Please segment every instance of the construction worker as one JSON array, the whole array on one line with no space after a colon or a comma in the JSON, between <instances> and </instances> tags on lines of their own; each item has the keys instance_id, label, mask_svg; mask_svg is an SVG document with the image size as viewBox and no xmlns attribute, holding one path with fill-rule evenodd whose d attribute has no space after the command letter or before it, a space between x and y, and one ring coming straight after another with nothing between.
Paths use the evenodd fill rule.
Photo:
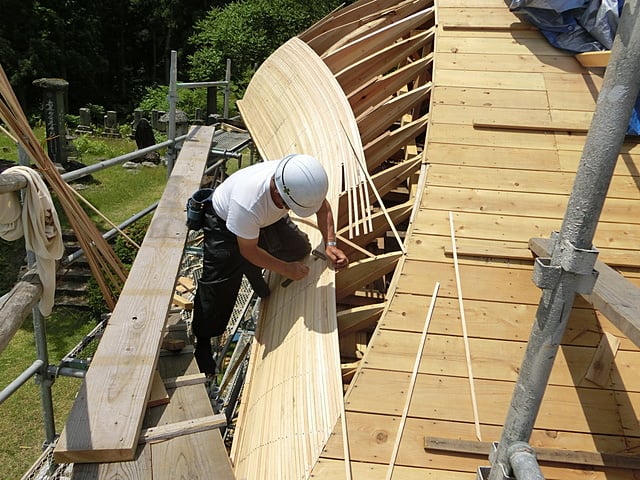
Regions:
<instances>
[{"instance_id":1,"label":"construction worker","mask_svg":"<svg viewBox=\"0 0 640 480\"><path fill-rule=\"evenodd\" d=\"M308 217L316 213L318 227L323 237L327 258L337 270L346 267L349 261L343 251L337 247L333 214L326 197L328 189L328 177L320 162L314 157L304 154L291 154L278 161L266 161L238 170L218 186L204 202L204 256L203 269L194 300L192 327L196 340L195 356L201 372L210 375L215 374L215 365L212 358L211 339L224 333L232 313L243 275L247 277L257 295L263 298L271 294L262 274L262 267L293 280L303 279L310 270L302 261L311 251L309 239L292 221L287 213L291 210L299 217Z\"/></svg>"}]
</instances>

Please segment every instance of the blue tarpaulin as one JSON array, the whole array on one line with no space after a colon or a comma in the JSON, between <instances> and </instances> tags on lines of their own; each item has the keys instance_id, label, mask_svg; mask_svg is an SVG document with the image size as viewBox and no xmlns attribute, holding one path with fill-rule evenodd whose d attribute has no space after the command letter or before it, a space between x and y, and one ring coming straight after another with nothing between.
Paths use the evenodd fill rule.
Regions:
<instances>
[{"instance_id":1,"label":"blue tarpaulin","mask_svg":"<svg viewBox=\"0 0 640 480\"><path fill-rule=\"evenodd\" d=\"M558 48L575 53L594 51L611 50L624 0L505 0L511 10L538 28L552 45ZM640 97L633 111L627 134L632 135L640 135Z\"/></svg>"}]
</instances>

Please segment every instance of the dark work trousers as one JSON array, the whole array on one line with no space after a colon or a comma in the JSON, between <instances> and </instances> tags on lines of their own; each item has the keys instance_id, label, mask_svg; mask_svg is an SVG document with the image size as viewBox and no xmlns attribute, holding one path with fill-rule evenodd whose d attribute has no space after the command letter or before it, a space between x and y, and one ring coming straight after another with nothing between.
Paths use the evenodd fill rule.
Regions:
<instances>
[{"instance_id":1,"label":"dark work trousers","mask_svg":"<svg viewBox=\"0 0 640 480\"><path fill-rule=\"evenodd\" d=\"M262 275L261 268L252 264L240 254L236 236L227 229L225 222L214 214L207 212L205 216L204 229L204 259L202 276L199 281L194 301L192 321L192 329L196 339L195 357L201 372L208 374L215 374L215 365L212 357L211 338L224 333L233 310L244 273L249 279L256 275ZM285 261L298 261L310 254L311 248L308 236L297 227L288 216L261 230L258 245L275 257Z\"/></svg>"}]
</instances>

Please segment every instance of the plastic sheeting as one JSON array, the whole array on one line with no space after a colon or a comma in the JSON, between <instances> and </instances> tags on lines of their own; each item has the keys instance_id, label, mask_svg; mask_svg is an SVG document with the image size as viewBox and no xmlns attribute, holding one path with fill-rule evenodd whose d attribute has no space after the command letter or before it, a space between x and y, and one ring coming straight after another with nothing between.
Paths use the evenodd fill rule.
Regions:
<instances>
[{"instance_id":1,"label":"plastic sheeting","mask_svg":"<svg viewBox=\"0 0 640 480\"><path fill-rule=\"evenodd\" d=\"M531 23L539 28L551 44L559 48L577 53L611 49L618 24L619 17L623 4L622 0L507 0L510 10L524 18Z\"/></svg>"},{"instance_id":2,"label":"plastic sheeting","mask_svg":"<svg viewBox=\"0 0 640 480\"><path fill-rule=\"evenodd\" d=\"M593 51L608 50L612 48L624 0L505 0L511 10L538 28L553 46L565 50L576 53ZM627 131L627 135L640 135L640 97L636 102Z\"/></svg>"}]
</instances>

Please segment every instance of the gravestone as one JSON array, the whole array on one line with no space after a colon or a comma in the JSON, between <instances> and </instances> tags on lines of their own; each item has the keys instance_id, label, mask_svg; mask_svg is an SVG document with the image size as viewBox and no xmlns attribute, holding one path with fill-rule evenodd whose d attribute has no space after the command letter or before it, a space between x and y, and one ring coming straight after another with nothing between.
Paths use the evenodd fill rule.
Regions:
<instances>
[{"instance_id":1,"label":"gravestone","mask_svg":"<svg viewBox=\"0 0 640 480\"><path fill-rule=\"evenodd\" d=\"M93 129L91 126L91 111L87 108L79 108L79 118L80 118L78 126L76 128L75 133L76 135L87 134L93 134Z\"/></svg>"},{"instance_id":2,"label":"gravestone","mask_svg":"<svg viewBox=\"0 0 640 480\"><path fill-rule=\"evenodd\" d=\"M33 85L43 89L43 99L42 108L45 125L47 152L49 157L54 163L58 163L65 167L67 163L67 149L65 115L66 95L68 84L66 80L58 78L41 78L33 81Z\"/></svg>"}]
</instances>

